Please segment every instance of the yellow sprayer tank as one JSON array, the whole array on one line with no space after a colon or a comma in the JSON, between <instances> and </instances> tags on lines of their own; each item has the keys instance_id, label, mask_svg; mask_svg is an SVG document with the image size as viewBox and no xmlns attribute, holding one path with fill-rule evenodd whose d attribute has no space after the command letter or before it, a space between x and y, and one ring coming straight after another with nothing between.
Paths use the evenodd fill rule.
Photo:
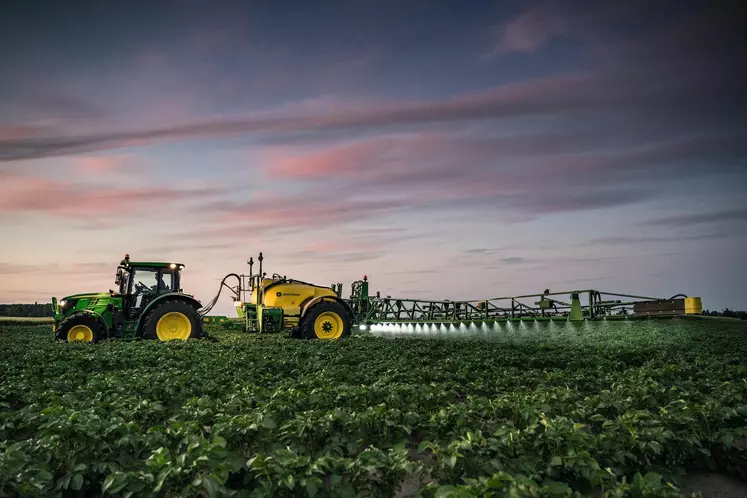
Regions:
<instances>
[{"instance_id":1,"label":"yellow sprayer tank","mask_svg":"<svg viewBox=\"0 0 747 498\"><path fill-rule=\"evenodd\" d=\"M337 296L333 289L297 281L276 280L265 278L261 283L262 295L262 303L257 303L257 287L251 293L250 304L258 304L265 308L283 308L284 328L291 328L297 326L303 307L313 299L323 296L336 298Z\"/></svg>"},{"instance_id":2,"label":"yellow sprayer tank","mask_svg":"<svg viewBox=\"0 0 747 498\"><path fill-rule=\"evenodd\" d=\"M249 277L251 290L248 302L239 305L245 312L244 316L246 326L261 333L268 333L286 330L295 338L335 340L348 336L351 332L354 318L354 313L349 304L338 295L338 291L331 287L320 286L274 274L272 278L265 278L266 273L262 271L263 254L259 252L259 273L255 275L252 271L253 259L249 258L250 272Z\"/></svg>"}]
</instances>

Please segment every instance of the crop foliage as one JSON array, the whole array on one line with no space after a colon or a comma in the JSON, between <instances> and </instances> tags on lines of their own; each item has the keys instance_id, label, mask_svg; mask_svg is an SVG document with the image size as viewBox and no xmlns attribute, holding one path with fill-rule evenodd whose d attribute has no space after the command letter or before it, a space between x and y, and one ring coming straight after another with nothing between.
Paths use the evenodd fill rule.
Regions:
<instances>
[{"instance_id":1,"label":"crop foliage","mask_svg":"<svg viewBox=\"0 0 747 498\"><path fill-rule=\"evenodd\" d=\"M177 343L105 341L96 345L55 343L48 325L0 326L0 496L388 496L412 494L431 497L494 496L680 496L685 476L693 472L720 472L747 479L747 379L745 325L741 322L673 320L521 329L484 340L356 336L337 342L305 341L214 330L213 339Z\"/></svg>"}]
</instances>

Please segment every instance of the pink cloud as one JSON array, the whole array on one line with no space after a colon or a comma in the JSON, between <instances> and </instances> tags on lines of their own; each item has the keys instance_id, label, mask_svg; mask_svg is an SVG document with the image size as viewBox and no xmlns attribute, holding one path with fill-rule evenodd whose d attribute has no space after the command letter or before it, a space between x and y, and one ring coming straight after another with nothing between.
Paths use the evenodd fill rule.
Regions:
<instances>
[{"instance_id":1,"label":"pink cloud","mask_svg":"<svg viewBox=\"0 0 747 498\"><path fill-rule=\"evenodd\" d=\"M646 88L627 88L609 74L580 72L572 74L539 78L533 80L502 85L486 91L467 93L454 98L435 102L395 102L350 106L312 115L303 106L295 116L286 109L258 114L248 117L215 119L204 121L194 121L162 128L124 132L107 132L84 136L70 136L12 140L0 140L0 161L103 150L131 145L176 141L197 138L216 138L255 134L259 135L331 130L350 131L375 130L393 126L459 122L538 114L568 110L589 110L619 105L628 105L645 96Z\"/></svg>"},{"instance_id":2,"label":"pink cloud","mask_svg":"<svg viewBox=\"0 0 747 498\"><path fill-rule=\"evenodd\" d=\"M356 201L348 199L341 199L337 200L332 196L320 197L317 192L317 197L311 197L307 195L277 197L268 202L252 202L245 204L228 205L222 209L220 219L224 222L244 222L260 227L294 227L303 226L310 227L327 226L333 223L351 221L378 215L388 211L393 211L406 204L382 200Z\"/></svg>"},{"instance_id":3,"label":"pink cloud","mask_svg":"<svg viewBox=\"0 0 747 498\"><path fill-rule=\"evenodd\" d=\"M15 140L28 139L40 135L41 132L46 131L46 127L41 125L27 124L0 124L0 141L9 140L7 141Z\"/></svg>"},{"instance_id":4,"label":"pink cloud","mask_svg":"<svg viewBox=\"0 0 747 498\"><path fill-rule=\"evenodd\" d=\"M196 188L190 189L146 187L132 188L108 187L104 186L88 187L70 182L37 177L11 175L4 179L0 187L0 215L14 215L24 213L38 213L65 218L100 216L127 216L140 212L147 212L158 206L164 208L177 202L210 197L223 192L214 188Z\"/></svg>"},{"instance_id":5,"label":"pink cloud","mask_svg":"<svg viewBox=\"0 0 747 498\"><path fill-rule=\"evenodd\" d=\"M350 144L299 154L282 150L271 150L268 155L267 171L271 176L290 179L333 178L338 175L364 174L377 166L383 158L387 150L392 148L396 144L395 140L378 139Z\"/></svg>"},{"instance_id":6,"label":"pink cloud","mask_svg":"<svg viewBox=\"0 0 747 498\"><path fill-rule=\"evenodd\" d=\"M607 35L608 24L636 20L647 15L651 10L656 8L655 4L638 0L631 0L627 2L617 2L613 0L602 0L588 4L574 0L546 0L525 10L498 28L498 42L492 54L498 55L535 52L557 37L566 37L586 42L593 41L597 43Z\"/></svg>"},{"instance_id":7,"label":"pink cloud","mask_svg":"<svg viewBox=\"0 0 747 498\"><path fill-rule=\"evenodd\" d=\"M513 52L532 52L540 48L552 37L568 33L569 23L565 18L554 15L549 15L548 8L546 4L538 8L534 7L523 13L512 21L506 24L502 31L500 41L495 51L496 55Z\"/></svg>"},{"instance_id":8,"label":"pink cloud","mask_svg":"<svg viewBox=\"0 0 747 498\"><path fill-rule=\"evenodd\" d=\"M744 134L735 133L730 135L706 135L667 141L641 141L623 146L588 151L584 138L574 147L573 136L566 137L564 153L550 153L544 150L545 138L541 133L534 137L535 147L528 147L523 137L473 137L456 134L416 134L384 139L376 138L300 152L292 148L276 149L266 158L265 169L272 180L302 180L307 182L307 200L330 190L377 200L369 207L376 211L379 201L405 209L474 207L479 204L496 207L501 219L521 219L547 213L596 209L635 203L649 198L657 186L675 176L681 179L706 174L737 172L739 163L733 161L744 152ZM294 208L287 212L259 210L265 218L295 224L290 214ZM310 204L304 209L313 219L340 215L325 212L325 205ZM699 163L708 159L713 167L705 172ZM350 200L351 214L356 212L356 203ZM306 212L298 216L305 220Z\"/></svg>"},{"instance_id":9,"label":"pink cloud","mask_svg":"<svg viewBox=\"0 0 747 498\"><path fill-rule=\"evenodd\" d=\"M79 172L89 174L95 174L108 173L120 170L126 166L133 166L135 162L132 156L118 155L100 155L96 156L85 156L76 158L76 168Z\"/></svg>"},{"instance_id":10,"label":"pink cloud","mask_svg":"<svg viewBox=\"0 0 747 498\"><path fill-rule=\"evenodd\" d=\"M321 185L336 185L344 191L372 195L389 201L393 199L413 206L423 202L456 200L467 198L517 194L531 184L523 175L505 169L495 162L501 155L498 149L488 142L472 140L458 135L440 134L415 134L396 138L372 139L300 153L287 149L283 151L276 149L267 157L265 168L270 177L276 179L315 180Z\"/></svg>"}]
</instances>

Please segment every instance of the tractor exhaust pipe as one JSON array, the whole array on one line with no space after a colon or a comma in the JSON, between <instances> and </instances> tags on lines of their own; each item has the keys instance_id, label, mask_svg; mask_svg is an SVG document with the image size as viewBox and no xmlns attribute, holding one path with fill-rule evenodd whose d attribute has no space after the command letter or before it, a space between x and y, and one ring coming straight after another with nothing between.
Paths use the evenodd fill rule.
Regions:
<instances>
[{"instance_id":1,"label":"tractor exhaust pipe","mask_svg":"<svg viewBox=\"0 0 747 498\"><path fill-rule=\"evenodd\" d=\"M249 266L249 283L248 288L250 293L253 289L253 270L252 270L254 262L252 257L251 256L248 262ZM246 291L247 289L245 289L245 294L243 298L246 303Z\"/></svg>"},{"instance_id":2,"label":"tractor exhaust pipe","mask_svg":"<svg viewBox=\"0 0 747 498\"><path fill-rule=\"evenodd\" d=\"M260 252L258 257L259 265L258 281L257 283L258 287L257 294L257 304L261 303L262 301L263 296L260 296L260 292L262 288L261 284L262 284L263 275L262 271L263 271L262 267L263 263L262 263L264 258L262 252Z\"/></svg>"}]
</instances>

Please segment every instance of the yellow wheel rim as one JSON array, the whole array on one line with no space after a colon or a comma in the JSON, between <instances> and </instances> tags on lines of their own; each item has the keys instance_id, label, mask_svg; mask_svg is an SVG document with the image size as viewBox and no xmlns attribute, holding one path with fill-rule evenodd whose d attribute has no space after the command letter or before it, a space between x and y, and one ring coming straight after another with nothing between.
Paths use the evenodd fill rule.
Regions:
<instances>
[{"instance_id":1,"label":"yellow wheel rim","mask_svg":"<svg viewBox=\"0 0 747 498\"><path fill-rule=\"evenodd\" d=\"M67 338L68 342L80 341L83 342L93 342L93 333L92 329L87 326L83 325L75 325L69 330L67 334Z\"/></svg>"},{"instance_id":2,"label":"yellow wheel rim","mask_svg":"<svg viewBox=\"0 0 747 498\"><path fill-rule=\"evenodd\" d=\"M156 324L156 334L161 341L178 340L187 340L191 335L192 327L191 322L187 316L178 312L169 312L162 316Z\"/></svg>"},{"instance_id":3,"label":"yellow wheel rim","mask_svg":"<svg viewBox=\"0 0 747 498\"><path fill-rule=\"evenodd\" d=\"M314 323L314 331L316 336L321 339L337 339L341 337L343 332L344 323L341 317L337 313L331 312L324 312L317 317Z\"/></svg>"}]
</instances>

